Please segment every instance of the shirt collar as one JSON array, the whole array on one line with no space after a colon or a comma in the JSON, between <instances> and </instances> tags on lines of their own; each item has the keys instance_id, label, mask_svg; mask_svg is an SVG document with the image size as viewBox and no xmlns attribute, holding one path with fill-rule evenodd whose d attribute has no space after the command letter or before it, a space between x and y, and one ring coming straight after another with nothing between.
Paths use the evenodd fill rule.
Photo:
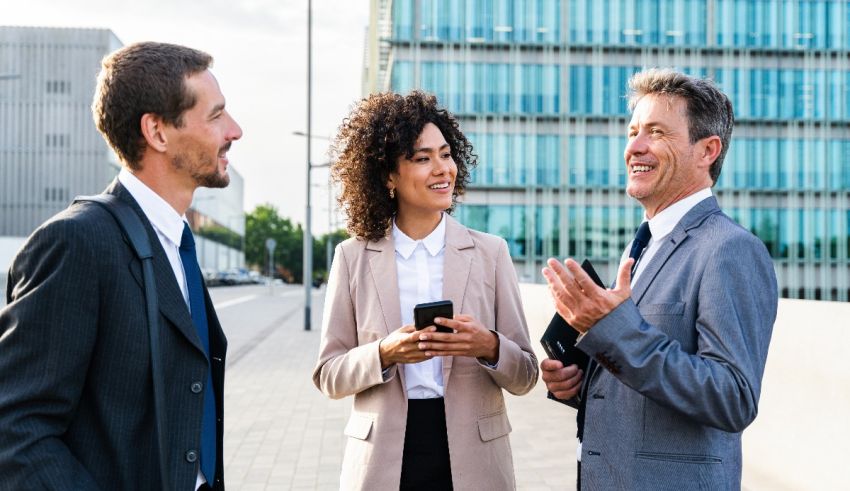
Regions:
<instances>
[{"instance_id":1,"label":"shirt collar","mask_svg":"<svg viewBox=\"0 0 850 491\"><path fill-rule=\"evenodd\" d=\"M118 176L119 181L135 199L151 224L160 234L164 236L176 246L179 247L181 242L185 218L180 216L165 200L125 168L122 168Z\"/></svg>"},{"instance_id":2,"label":"shirt collar","mask_svg":"<svg viewBox=\"0 0 850 491\"><path fill-rule=\"evenodd\" d=\"M649 221L649 225L653 241L657 241L670 233L684 216L695 206L700 202L713 195L710 187L701 190L693 194L674 203L660 212Z\"/></svg>"},{"instance_id":3,"label":"shirt collar","mask_svg":"<svg viewBox=\"0 0 850 491\"><path fill-rule=\"evenodd\" d=\"M405 260L409 258L421 242L431 256L436 256L445 247L446 223L446 215L443 213L440 221L436 228L427 236L423 239L418 241L411 238L399 229L393 218L392 236L395 244L395 249Z\"/></svg>"}]
</instances>

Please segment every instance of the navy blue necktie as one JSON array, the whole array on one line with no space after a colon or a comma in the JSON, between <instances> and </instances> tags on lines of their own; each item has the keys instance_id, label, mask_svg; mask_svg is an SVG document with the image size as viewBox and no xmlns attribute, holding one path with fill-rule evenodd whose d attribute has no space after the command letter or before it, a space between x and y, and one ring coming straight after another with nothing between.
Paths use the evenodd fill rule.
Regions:
<instances>
[{"instance_id":1,"label":"navy blue necktie","mask_svg":"<svg viewBox=\"0 0 850 491\"><path fill-rule=\"evenodd\" d=\"M204 403L201 438L200 467L208 483L212 486L215 477L216 461L216 412L209 358L210 354L209 333L202 282L202 278L196 255L194 239L188 224L184 222L184 227L179 252L185 275L192 321L195 326L207 357L208 367L208 374L204 389Z\"/></svg>"},{"instance_id":2,"label":"navy blue necktie","mask_svg":"<svg viewBox=\"0 0 850 491\"><path fill-rule=\"evenodd\" d=\"M651 232L647 221L644 221L639 227L633 240L629 255L629 257L634 259L635 261L631 269L631 276L634 276L639 260L651 237Z\"/></svg>"}]
</instances>

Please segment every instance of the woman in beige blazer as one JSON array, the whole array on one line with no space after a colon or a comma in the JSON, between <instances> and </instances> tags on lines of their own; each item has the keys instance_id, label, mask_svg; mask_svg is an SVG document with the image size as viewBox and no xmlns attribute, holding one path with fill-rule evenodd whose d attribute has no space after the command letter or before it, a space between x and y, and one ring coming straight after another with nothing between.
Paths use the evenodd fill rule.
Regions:
<instances>
[{"instance_id":1,"label":"woman in beige blazer","mask_svg":"<svg viewBox=\"0 0 850 491\"><path fill-rule=\"evenodd\" d=\"M515 273L504 239L465 228L448 215L469 180L469 167L476 165L472 148L451 114L439 108L434 97L417 91L409 95L381 94L362 100L343 123L334 144L335 162L331 172L342 188L339 202L348 215L348 228L353 237L337 246L327 290L320 353L312 380L322 392L334 399L354 395L354 408L344 431L348 437L341 475L342 489L392 490L399 489L474 489L503 490L516 488L508 435L511 430L501 389L520 395L529 392L538 379L537 363L530 345ZM411 325L413 304L445 299L453 301L455 318L434 321L453 332L437 332L434 325L418 331Z\"/></svg>"}]
</instances>

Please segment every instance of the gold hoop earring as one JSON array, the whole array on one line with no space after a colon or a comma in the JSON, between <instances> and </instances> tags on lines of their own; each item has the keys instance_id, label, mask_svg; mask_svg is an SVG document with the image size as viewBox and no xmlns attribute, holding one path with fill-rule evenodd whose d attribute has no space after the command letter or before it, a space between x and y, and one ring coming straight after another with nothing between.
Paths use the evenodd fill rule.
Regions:
<instances>
[{"instance_id":1,"label":"gold hoop earring","mask_svg":"<svg viewBox=\"0 0 850 491\"><path fill-rule=\"evenodd\" d=\"M390 199L394 199L395 197L395 192L394 188L390 188L389 191L389 195Z\"/></svg>"}]
</instances>

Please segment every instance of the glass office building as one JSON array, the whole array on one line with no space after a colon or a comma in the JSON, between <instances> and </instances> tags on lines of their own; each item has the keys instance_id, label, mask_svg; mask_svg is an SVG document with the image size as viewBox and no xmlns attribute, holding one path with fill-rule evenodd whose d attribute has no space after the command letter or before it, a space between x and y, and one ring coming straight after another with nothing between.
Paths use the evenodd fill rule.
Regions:
<instances>
[{"instance_id":1,"label":"glass office building","mask_svg":"<svg viewBox=\"0 0 850 491\"><path fill-rule=\"evenodd\" d=\"M850 294L850 44L850 1L818 0L374 0L364 72L364 91L408 91L416 87L435 93L443 105L460 117L462 127L473 143L480 163L473 175L473 185L456 213L466 225L506 238L521 279L542 282L539 271L548 256L590 258L607 281L614 278L619 257L642 218L642 208L624 193L626 175L622 156L629 117L625 96L627 79L644 67L671 67L716 80L734 103L737 122L723 171L714 190L724 211L763 240L774 259L783 297L848 301Z\"/></svg>"}]
</instances>

